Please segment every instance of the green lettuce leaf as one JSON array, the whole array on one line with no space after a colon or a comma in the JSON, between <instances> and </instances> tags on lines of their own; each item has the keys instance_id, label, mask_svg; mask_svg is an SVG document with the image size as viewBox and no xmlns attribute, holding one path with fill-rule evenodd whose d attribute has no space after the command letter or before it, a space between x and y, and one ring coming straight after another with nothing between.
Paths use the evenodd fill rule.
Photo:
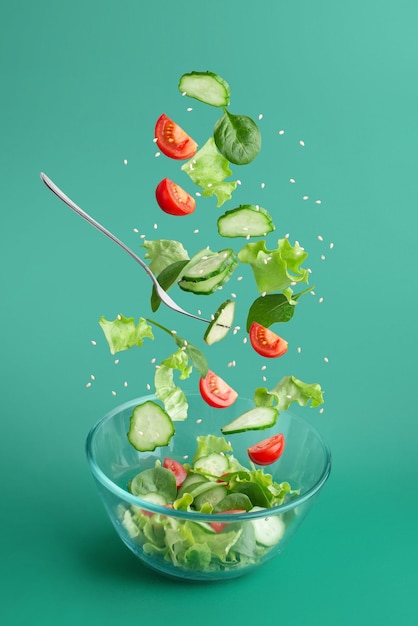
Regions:
<instances>
[{"instance_id":1,"label":"green lettuce leaf","mask_svg":"<svg viewBox=\"0 0 418 626\"><path fill-rule=\"evenodd\" d=\"M149 267L154 274L158 275L168 266L178 261L189 260L188 253L180 242L173 240L160 239L151 241L145 240L143 245L146 249L145 258L150 260Z\"/></svg>"},{"instance_id":2,"label":"green lettuce leaf","mask_svg":"<svg viewBox=\"0 0 418 626\"><path fill-rule=\"evenodd\" d=\"M134 318L127 318L120 314L115 320L111 321L107 320L103 315L98 322L102 329L112 354L129 349L134 346L142 347L144 338L154 339L151 326L149 326L144 318L140 318L136 326Z\"/></svg>"},{"instance_id":3,"label":"green lettuce leaf","mask_svg":"<svg viewBox=\"0 0 418 626\"><path fill-rule=\"evenodd\" d=\"M181 169L188 174L192 181L202 189L202 195L205 197L215 195L218 201L217 206L219 207L232 197L232 192L237 188L237 181L225 181L226 178L232 175L227 159L218 152L212 136L197 153L195 156L184 164Z\"/></svg>"},{"instance_id":4,"label":"green lettuce leaf","mask_svg":"<svg viewBox=\"0 0 418 626\"><path fill-rule=\"evenodd\" d=\"M187 399L182 389L174 383L174 370L180 371L180 379L185 379L189 377L193 367L188 365L188 358L186 352L180 349L163 361L156 370L154 378L155 391L155 395L159 400L163 402L165 410L173 421L182 421L187 418L188 404Z\"/></svg>"},{"instance_id":5,"label":"green lettuce leaf","mask_svg":"<svg viewBox=\"0 0 418 626\"><path fill-rule=\"evenodd\" d=\"M306 406L310 400L311 409L319 406L324 403L322 387L317 383L307 384L293 376L284 376L270 392L265 388L258 388L255 390L254 401L257 406L277 406L278 410L287 410L292 403L296 402L301 406Z\"/></svg>"},{"instance_id":6,"label":"green lettuce leaf","mask_svg":"<svg viewBox=\"0 0 418 626\"><path fill-rule=\"evenodd\" d=\"M202 457L207 456L213 453L218 453L232 452L232 446L228 443L224 437L218 437L214 435L202 435L197 437L197 448L193 458L192 463L195 463L198 459Z\"/></svg>"},{"instance_id":7,"label":"green lettuce leaf","mask_svg":"<svg viewBox=\"0 0 418 626\"><path fill-rule=\"evenodd\" d=\"M301 265L308 255L299 244L291 245L286 237L278 240L278 247L274 250L268 250L266 247L266 241L250 242L243 247L238 254L238 259L243 263L249 263L252 268L259 292L264 293L269 293L286 289L293 283L304 282L308 282L308 270L301 267Z\"/></svg>"}]
</instances>

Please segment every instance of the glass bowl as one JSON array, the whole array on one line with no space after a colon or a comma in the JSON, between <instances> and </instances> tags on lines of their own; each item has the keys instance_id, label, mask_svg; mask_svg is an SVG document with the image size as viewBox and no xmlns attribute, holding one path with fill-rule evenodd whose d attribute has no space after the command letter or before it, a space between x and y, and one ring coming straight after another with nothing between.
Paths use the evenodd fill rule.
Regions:
<instances>
[{"instance_id":1,"label":"glass bowl","mask_svg":"<svg viewBox=\"0 0 418 626\"><path fill-rule=\"evenodd\" d=\"M197 435L222 435L220 428L254 406L251 400L240 398L228 409L216 409L207 405L198 394L190 392L187 396L189 404L188 420L175 423L176 432L169 445L146 453L136 451L127 439L130 417L135 406L156 398L151 395L135 399L115 408L102 418L90 431L86 444L88 462L102 500L111 521L122 541L144 564L168 576L197 581L219 580L236 577L253 570L280 553L309 511L330 474L331 460L329 449L310 422L289 411L282 411L274 427L263 431L252 431L226 436L227 441L231 443L234 457L243 465L250 467L247 451L249 446L276 433L284 433L286 443L284 451L279 460L263 469L277 482L287 481L298 494L279 506L231 515L226 513L208 514L184 510L175 510L133 495L128 490L128 483L142 470L155 467L156 461L169 457L184 463L191 460L196 448Z\"/></svg>"}]
</instances>

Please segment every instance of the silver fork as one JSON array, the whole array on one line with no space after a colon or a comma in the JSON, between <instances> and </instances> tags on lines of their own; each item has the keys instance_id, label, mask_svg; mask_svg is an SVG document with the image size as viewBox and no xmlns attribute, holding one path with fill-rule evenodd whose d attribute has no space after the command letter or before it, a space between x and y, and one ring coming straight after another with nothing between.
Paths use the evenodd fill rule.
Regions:
<instances>
[{"instance_id":1,"label":"silver fork","mask_svg":"<svg viewBox=\"0 0 418 626\"><path fill-rule=\"evenodd\" d=\"M186 311L177 304L160 285L156 277L145 262L139 257L119 239L93 218L76 204L45 174L41 172L40 176L45 185L62 201L77 214L102 233L115 243L131 256L142 268L147 273L154 285L156 291L159 297L164 304L171 309L179 313L210 324L209 320Z\"/></svg>"}]
</instances>

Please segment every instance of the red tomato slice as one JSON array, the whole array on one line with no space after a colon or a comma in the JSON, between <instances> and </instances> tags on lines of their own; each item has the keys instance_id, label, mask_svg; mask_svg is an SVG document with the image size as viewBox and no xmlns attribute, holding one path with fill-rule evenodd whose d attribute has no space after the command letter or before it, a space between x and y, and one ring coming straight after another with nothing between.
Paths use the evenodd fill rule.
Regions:
<instances>
[{"instance_id":1,"label":"red tomato slice","mask_svg":"<svg viewBox=\"0 0 418 626\"><path fill-rule=\"evenodd\" d=\"M180 216L191 214L195 209L196 205L195 199L179 186L169 179L165 177L158 185L156 189L156 199L161 209L165 212L171 215Z\"/></svg>"},{"instance_id":2,"label":"red tomato slice","mask_svg":"<svg viewBox=\"0 0 418 626\"><path fill-rule=\"evenodd\" d=\"M176 484L177 490L181 486L187 476L187 472L183 465L179 462L173 459L166 457L163 462L163 467L169 470L174 474L176 480Z\"/></svg>"},{"instance_id":3,"label":"red tomato slice","mask_svg":"<svg viewBox=\"0 0 418 626\"><path fill-rule=\"evenodd\" d=\"M274 358L279 357L286 353L288 349L288 342L267 328L256 322L253 322L249 332L251 344L255 351L262 356L269 358Z\"/></svg>"},{"instance_id":4,"label":"red tomato slice","mask_svg":"<svg viewBox=\"0 0 418 626\"><path fill-rule=\"evenodd\" d=\"M280 457L283 452L285 444L285 439L283 434L277 434L252 446L247 450L249 458L256 464L263 466L272 464L274 462Z\"/></svg>"},{"instance_id":5,"label":"red tomato slice","mask_svg":"<svg viewBox=\"0 0 418 626\"><path fill-rule=\"evenodd\" d=\"M205 378L201 377L199 386L201 395L204 401L211 406L218 408L225 408L230 406L234 403L238 396L237 392L230 387L224 380L213 372L209 370Z\"/></svg>"},{"instance_id":6,"label":"red tomato slice","mask_svg":"<svg viewBox=\"0 0 418 626\"><path fill-rule=\"evenodd\" d=\"M222 531L228 524L227 522L210 522L210 525L214 531L218 533ZM220 512L218 513L234 514L243 513L247 512L245 510L235 509L230 509L232 510L228 510Z\"/></svg>"},{"instance_id":7,"label":"red tomato slice","mask_svg":"<svg viewBox=\"0 0 418 626\"><path fill-rule=\"evenodd\" d=\"M163 113L157 121L155 128L155 136L158 148L167 156L171 158L181 160L191 158L196 152L197 148L197 144L183 129Z\"/></svg>"}]
</instances>

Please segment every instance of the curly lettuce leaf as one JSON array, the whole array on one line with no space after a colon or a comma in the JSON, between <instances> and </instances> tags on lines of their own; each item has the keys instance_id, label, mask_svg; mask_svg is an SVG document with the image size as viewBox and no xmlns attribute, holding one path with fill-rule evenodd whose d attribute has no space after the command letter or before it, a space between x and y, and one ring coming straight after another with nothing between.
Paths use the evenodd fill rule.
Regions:
<instances>
[{"instance_id":1,"label":"curly lettuce leaf","mask_svg":"<svg viewBox=\"0 0 418 626\"><path fill-rule=\"evenodd\" d=\"M136 326L134 318L128 318L122 315L118 315L116 319L112 321L107 320L103 315L98 322L102 329L112 354L129 349L134 346L142 347L144 338L154 339L151 326L148 325L145 319L141 317Z\"/></svg>"},{"instance_id":2,"label":"curly lettuce leaf","mask_svg":"<svg viewBox=\"0 0 418 626\"><path fill-rule=\"evenodd\" d=\"M178 350L173 354L162 362L156 370L154 378L155 391L155 395L159 400L163 402L165 410L173 421L182 421L187 418L188 406L187 398L181 388L174 383L174 370L180 371L180 379L185 379L189 377L193 367L188 365L188 357L184 350Z\"/></svg>"},{"instance_id":3,"label":"curly lettuce leaf","mask_svg":"<svg viewBox=\"0 0 418 626\"><path fill-rule=\"evenodd\" d=\"M188 253L180 242L173 240L161 239L159 240L144 240L143 248L144 246L146 248L145 259L150 259L149 267L154 274L158 275L168 266L179 261L189 260Z\"/></svg>"},{"instance_id":4,"label":"curly lettuce leaf","mask_svg":"<svg viewBox=\"0 0 418 626\"><path fill-rule=\"evenodd\" d=\"M257 406L277 406L277 410L287 410L292 403L296 402L301 406L305 406L310 402L311 409L319 406L324 403L322 387L317 383L307 384L293 376L284 376L270 392L265 388L258 388L255 390L254 401Z\"/></svg>"},{"instance_id":5,"label":"curly lettuce leaf","mask_svg":"<svg viewBox=\"0 0 418 626\"><path fill-rule=\"evenodd\" d=\"M192 181L202 189L202 195L205 197L215 195L218 201L217 206L219 207L232 197L232 192L237 188L237 181L226 181L225 179L232 175L227 159L218 152L215 142L212 136L197 153L195 156L184 164L181 169L188 174Z\"/></svg>"},{"instance_id":6,"label":"curly lettuce leaf","mask_svg":"<svg viewBox=\"0 0 418 626\"><path fill-rule=\"evenodd\" d=\"M192 461L194 463L200 458L209 455L213 453L225 453L232 452L232 446L228 443L224 437L219 437L215 435L202 435L197 437L197 448Z\"/></svg>"},{"instance_id":7,"label":"curly lettuce leaf","mask_svg":"<svg viewBox=\"0 0 418 626\"><path fill-rule=\"evenodd\" d=\"M247 243L239 252L238 257L239 261L250 264L252 268L259 292L264 293L269 293L287 289L293 283L304 282L308 283L308 270L301 267L301 265L308 255L297 242L293 247L286 237L278 240L278 247L274 250L267 249L265 240Z\"/></svg>"}]
</instances>

